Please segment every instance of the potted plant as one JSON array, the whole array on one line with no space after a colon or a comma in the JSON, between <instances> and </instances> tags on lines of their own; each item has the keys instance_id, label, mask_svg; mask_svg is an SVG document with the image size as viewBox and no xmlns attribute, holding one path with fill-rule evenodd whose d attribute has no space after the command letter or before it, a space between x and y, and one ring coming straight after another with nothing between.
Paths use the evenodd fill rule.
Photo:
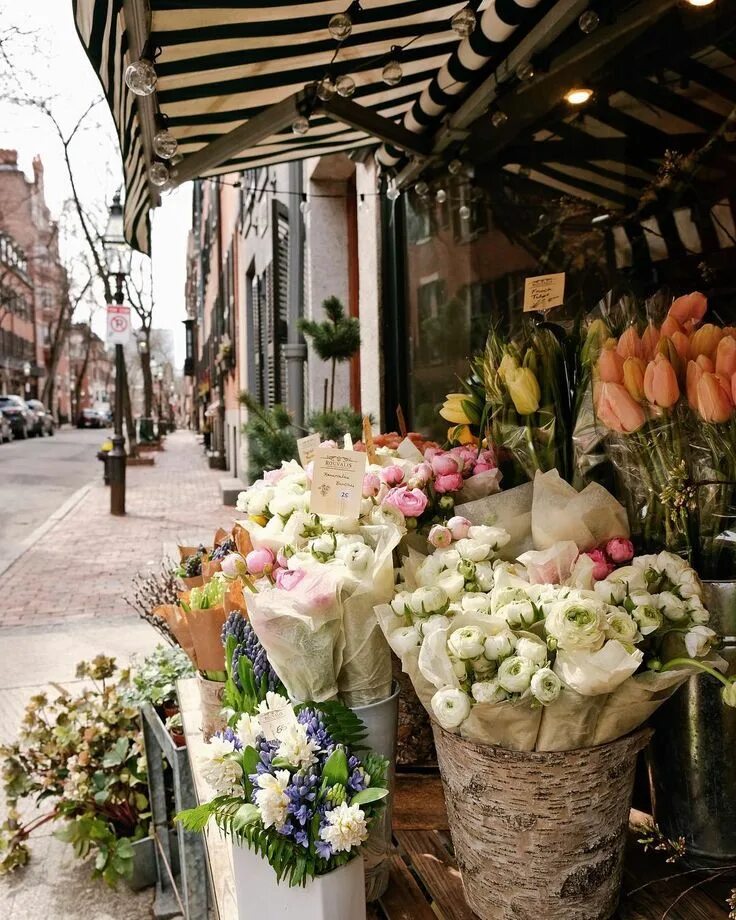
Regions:
<instances>
[{"instance_id":1,"label":"potted plant","mask_svg":"<svg viewBox=\"0 0 736 920\"><path fill-rule=\"evenodd\" d=\"M186 743L183 727L182 717L180 712L176 712L165 720L165 726L176 746L177 747L184 747Z\"/></svg>"},{"instance_id":2,"label":"potted plant","mask_svg":"<svg viewBox=\"0 0 736 920\"><path fill-rule=\"evenodd\" d=\"M135 667L127 688L123 691L126 704L139 709L143 703L149 702L164 720L178 712L178 703L176 695L176 681L183 678L194 677L196 673L187 654L179 647L158 645L153 652L146 656L142 660L134 659Z\"/></svg>"}]
</instances>

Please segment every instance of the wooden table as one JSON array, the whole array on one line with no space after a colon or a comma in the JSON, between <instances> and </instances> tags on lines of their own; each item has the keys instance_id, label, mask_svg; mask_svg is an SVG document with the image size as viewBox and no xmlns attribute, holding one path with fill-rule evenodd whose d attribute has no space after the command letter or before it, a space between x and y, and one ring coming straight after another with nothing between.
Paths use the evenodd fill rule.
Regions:
<instances>
[{"instance_id":1,"label":"wooden table","mask_svg":"<svg viewBox=\"0 0 736 920\"><path fill-rule=\"evenodd\" d=\"M380 902L368 907L368 920L478 920L465 903L460 875L453 857L441 781L437 772L428 771L421 773L402 772L398 774L393 810L394 841L397 849L392 861L390 887ZM708 881L714 872L710 870L688 872L684 866L667 864L662 853L645 853L633 832L629 840L621 906L617 916L618 920L728 920L726 901L732 887L736 887L736 872ZM218 920L237 920L229 843L212 827L205 833L205 842ZM196 768L196 756L203 748L199 718L199 699L195 680L179 681L180 701L188 748L192 763L196 794L199 800L210 795Z\"/></svg>"}]
</instances>

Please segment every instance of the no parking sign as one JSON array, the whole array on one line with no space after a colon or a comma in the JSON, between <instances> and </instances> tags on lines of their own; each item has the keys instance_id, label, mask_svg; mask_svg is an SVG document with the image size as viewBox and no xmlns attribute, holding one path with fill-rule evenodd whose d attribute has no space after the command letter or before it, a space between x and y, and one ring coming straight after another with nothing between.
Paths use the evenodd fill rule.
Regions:
<instances>
[{"instance_id":1,"label":"no parking sign","mask_svg":"<svg viewBox=\"0 0 736 920\"><path fill-rule=\"evenodd\" d=\"M131 330L130 311L130 307L121 305L107 305L107 345L118 344L125 345L129 341Z\"/></svg>"}]
</instances>

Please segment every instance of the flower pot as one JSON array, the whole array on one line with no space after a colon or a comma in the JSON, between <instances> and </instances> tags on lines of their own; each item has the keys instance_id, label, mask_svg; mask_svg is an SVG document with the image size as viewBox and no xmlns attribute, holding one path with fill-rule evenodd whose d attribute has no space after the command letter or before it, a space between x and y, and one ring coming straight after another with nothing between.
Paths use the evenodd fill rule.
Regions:
<instances>
[{"instance_id":1,"label":"flower pot","mask_svg":"<svg viewBox=\"0 0 736 920\"><path fill-rule=\"evenodd\" d=\"M268 862L248 848L233 841L232 850L234 876L239 920L294 920L365 920L364 873L362 859L354 858L344 866L327 874L307 881L305 886L290 887L284 882L277 884L275 872Z\"/></svg>"},{"instance_id":2,"label":"flower pot","mask_svg":"<svg viewBox=\"0 0 736 920\"><path fill-rule=\"evenodd\" d=\"M184 733L181 731L170 731L169 733L172 740L177 748L181 748L186 746L186 739Z\"/></svg>"},{"instance_id":3,"label":"flower pot","mask_svg":"<svg viewBox=\"0 0 736 920\"><path fill-rule=\"evenodd\" d=\"M202 721L201 730L205 741L209 741L213 734L226 728L226 721L222 714L222 701L226 682L208 680L198 674L197 679L200 695L200 706Z\"/></svg>"},{"instance_id":4,"label":"flower pot","mask_svg":"<svg viewBox=\"0 0 736 920\"><path fill-rule=\"evenodd\" d=\"M622 877L624 850L637 753L645 746L652 732L646 728L605 745L564 752L520 752L470 742L433 724L436 748L445 794L450 830L468 904L482 920L532 920L608 920L616 910Z\"/></svg>"},{"instance_id":5,"label":"flower pot","mask_svg":"<svg viewBox=\"0 0 736 920\"><path fill-rule=\"evenodd\" d=\"M702 674L693 677L658 711L653 721L656 732L647 757L654 818L668 838L685 837L688 863L694 866L711 866L736 861L736 772L733 768L733 759L736 748L736 709L724 706L721 696L721 684L710 676ZM729 663L728 676L736 675L736 581L704 583L704 603L711 615L710 626L726 639L719 655Z\"/></svg>"},{"instance_id":6,"label":"flower pot","mask_svg":"<svg viewBox=\"0 0 736 920\"><path fill-rule=\"evenodd\" d=\"M379 898L388 888L392 845L392 798L394 789L398 716L399 686L394 682L392 696L377 703L351 708L365 725L368 733L363 743L370 749L389 760L388 786L390 792L384 808L376 818L371 828L368 840L364 844L361 851L365 868L366 900L370 902Z\"/></svg>"}]
</instances>

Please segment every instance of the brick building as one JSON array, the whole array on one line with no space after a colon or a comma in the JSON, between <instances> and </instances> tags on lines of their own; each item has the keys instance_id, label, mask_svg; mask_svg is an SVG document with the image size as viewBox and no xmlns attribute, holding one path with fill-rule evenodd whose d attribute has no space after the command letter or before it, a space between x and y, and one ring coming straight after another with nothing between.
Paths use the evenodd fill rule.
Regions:
<instances>
[{"instance_id":1,"label":"brick building","mask_svg":"<svg viewBox=\"0 0 736 920\"><path fill-rule=\"evenodd\" d=\"M114 362L108 353L102 339L92 331L87 323L82 322L72 324L68 341L71 387L71 418L74 423L81 411L87 408L105 411L111 409L114 390Z\"/></svg>"}]
</instances>

